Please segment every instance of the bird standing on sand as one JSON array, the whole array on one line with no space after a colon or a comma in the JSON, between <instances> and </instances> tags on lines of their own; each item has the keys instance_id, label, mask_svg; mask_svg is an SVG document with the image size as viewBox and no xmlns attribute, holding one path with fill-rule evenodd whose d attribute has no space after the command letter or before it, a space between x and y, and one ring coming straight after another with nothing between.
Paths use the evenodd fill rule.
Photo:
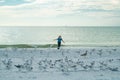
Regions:
<instances>
[{"instance_id":1,"label":"bird standing on sand","mask_svg":"<svg viewBox=\"0 0 120 80\"><path fill-rule=\"evenodd\" d=\"M81 54L81 56L86 56L88 52L87 50L84 54Z\"/></svg>"}]
</instances>

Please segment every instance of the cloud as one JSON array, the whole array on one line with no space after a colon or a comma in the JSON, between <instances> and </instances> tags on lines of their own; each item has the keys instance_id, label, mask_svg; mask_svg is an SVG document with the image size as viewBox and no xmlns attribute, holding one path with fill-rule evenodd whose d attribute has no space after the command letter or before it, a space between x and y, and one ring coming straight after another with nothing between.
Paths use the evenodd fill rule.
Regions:
<instances>
[{"instance_id":1,"label":"cloud","mask_svg":"<svg viewBox=\"0 0 120 80\"><path fill-rule=\"evenodd\" d=\"M78 18L82 18L80 17L85 16L87 18L91 18L96 17L100 18L120 16L119 11L120 13L120 0L106 0L108 1L102 0L20 0L19 5L17 2L16 5L12 4L11 5L7 5L5 4L0 6L0 17L3 17L4 19L11 18L21 19L30 18L40 18L38 19L44 18L60 16L67 16L71 17L72 16L78 16ZM5 1L7 0L0 0L0 2ZM72 15L70 16L68 15Z\"/></svg>"},{"instance_id":2,"label":"cloud","mask_svg":"<svg viewBox=\"0 0 120 80\"><path fill-rule=\"evenodd\" d=\"M107 10L117 10L119 9L120 11L120 1L118 0L110 0L106 1L102 0L96 0L98 1L94 0L88 0L90 1L86 0L23 0L24 2L28 1L32 1L31 3L27 3L19 5L13 6L4 6L4 8L8 8L9 9L19 11L17 10L22 11L26 11L24 12L29 11L33 12L31 11L37 11L38 9L38 12L43 11L48 11L46 10L54 11L58 13L67 13L71 12L70 13L75 11L76 10L80 10L78 11L83 10L81 11L85 10L89 10L88 11L93 9L96 10L104 11Z\"/></svg>"}]
</instances>

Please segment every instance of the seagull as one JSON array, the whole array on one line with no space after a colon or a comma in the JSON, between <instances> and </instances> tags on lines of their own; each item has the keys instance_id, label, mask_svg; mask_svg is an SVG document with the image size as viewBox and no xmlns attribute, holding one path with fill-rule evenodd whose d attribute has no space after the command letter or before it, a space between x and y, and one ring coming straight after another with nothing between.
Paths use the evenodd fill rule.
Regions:
<instances>
[{"instance_id":1,"label":"seagull","mask_svg":"<svg viewBox=\"0 0 120 80\"><path fill-rule=\"evenodd\" d=\"M19 69L20 72L21 70L22 69L26 66L22 65L18 64L19 65L14 65L15 67Z\"/></svg>"},{"instance_id":2,"label":"seagull","mask_svg":"<svg viewBox=\"0 0 120 80\"><path fill-rule=\"evenodd\" d=\"M17 64L19 65L13 65L18 68L23 68L25 66L21 65Z\"/></svg>"},{"instance_id":3,"label":"seagull","mask_svg":"<svg viewBox=\"0 0 120 80\"><path fill-rule=\"evenodd\" d=\"M87 51L83 54L80 55L82 56L86 56L88 51L86 50Z\"/></svg>"}]
</instances>

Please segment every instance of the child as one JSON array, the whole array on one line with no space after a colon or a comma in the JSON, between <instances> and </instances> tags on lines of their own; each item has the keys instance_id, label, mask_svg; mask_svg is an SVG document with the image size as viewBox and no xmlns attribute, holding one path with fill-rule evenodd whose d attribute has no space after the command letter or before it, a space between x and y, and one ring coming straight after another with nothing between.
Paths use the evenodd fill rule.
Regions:
<instances>
[{"instance_id":1,"label":"child","mask_svg":"<svg viewBox=\"0 0 120 80\"><path fill-rule=\"evenodd\" d=\"M58 36L58 38L54 40L57 40L58 48L56 49L60 49L61 43L61 41L64 42L61 36L62 35Z\"/></svg>"}]
</instances>

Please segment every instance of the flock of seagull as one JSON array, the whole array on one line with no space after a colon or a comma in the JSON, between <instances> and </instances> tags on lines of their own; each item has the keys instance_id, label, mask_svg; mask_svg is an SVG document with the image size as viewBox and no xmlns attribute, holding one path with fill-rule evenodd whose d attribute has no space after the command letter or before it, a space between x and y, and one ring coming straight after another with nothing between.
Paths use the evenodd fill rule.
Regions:
<instances>
[{"instance_id":1,"label":"flock of seagull","mask_svg":"<svg viewBox=\"0 0 120 80\"><path fill-rule=\"evenodd\" d=\"M68 56L64 54L68 54L70 52L66 53L63 50L59 51L63 57L58 59L54 58L56 59L51 59L47 58L39 60L37 60L37 62L33 59L35 58L31 56L30 59L25 60L22 64L19 63L15 64L13 60L11 59L13 58L9 58L8 54L6 58L1 60L0 65L4 66L5 69L10 70L14 68L17 68L19 72L24 71L34 71L35 68L37 68L38 71L43 72L51 72L49 71L55 72L53 71L57 72L61 71L62 72L66 72L83 71L87 71L91 70L93 71L97 70L98 71L102 70L105 71L103 70L116 71L120 71L120 59L118 58L109 58L102 60L93 59L88 59L86 58L90 56L91 55L95 55L95 53L99 56L100 56L101 59L103 58L102 57L105 53L104 54L103 49L98 50L98 52L95 52L96 50L97 49L92 49L83 51L79 50L75 52L79 54L76 56L81 56L77 58L71 58ZM113 53L111 52L116 52L117 50L118 49L113 49L109 51L108 52L110 56ZM35 63L38 66L36 67L34 66ZM113 64L116 63L115 65ZM1 67L0 69L1 71ZM41 54L41 51L40 52Z\"/></svg>"}]
</instances>

